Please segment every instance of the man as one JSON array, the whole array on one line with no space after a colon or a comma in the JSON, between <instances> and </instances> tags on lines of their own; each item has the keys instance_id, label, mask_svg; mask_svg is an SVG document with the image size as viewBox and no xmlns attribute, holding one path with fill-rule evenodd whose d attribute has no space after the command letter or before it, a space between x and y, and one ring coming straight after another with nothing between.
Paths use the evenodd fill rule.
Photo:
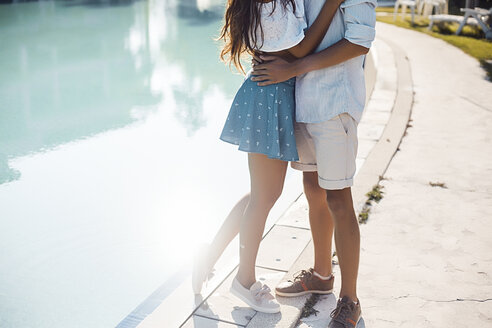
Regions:
<instances>
[{"instance_id":1,"label":"man","mask_svg":"<svg viewBox=\"0 0 492 328\"><path fill-rule=\"evenodd\" d=\"M357 279L359 262L360 238L358 223L355 215L351 193L356 167L355 163L357 151L357 125L361 117L365 102L365 88L363 66L364 59L375 36L375 16L376 0L346 0L340 7L316 53L290 63L275 56L260 56L261 60L254 61L253 80L262 85L280 82L296 76L296 139L300 161L292 164L293 168L303 171L304 190L309 204L309 216L315 252L314 268L303 272L293 280L276 288L276 293L282 296L297 296L307 293L332 293L334 280L331 264L332 247L331 242L334 230L336 248L341 274L341 288L337 307L332 313L329 328L355 327L361 316L361 309L357 294ZM314 22L324 2L320 0L305 0L306 17L309 26Z\"/></svg>"}]
</instances>

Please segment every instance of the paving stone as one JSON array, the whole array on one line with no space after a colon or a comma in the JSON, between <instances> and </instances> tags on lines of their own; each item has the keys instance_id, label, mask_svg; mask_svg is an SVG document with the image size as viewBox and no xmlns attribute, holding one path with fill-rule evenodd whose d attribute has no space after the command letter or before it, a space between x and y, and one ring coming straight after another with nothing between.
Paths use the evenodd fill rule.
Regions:
<instances>
[{"instance_id":1,"label":"paving stone","mask_svg":"<svg viewBox=\"0 0 492 328\"><path fill-rule=\"evenodd\" d=\"M358 143L358 147L357 158L367 158L370 152L376 144L377 142L376 140L360 139Z\"/></svg>"},{"instance_id":2,"label":"paving stone","mask_svg":"<svg viewBox=\"0 0 492 328\"><path fill-rule=\"evenodd\" d=\"M356 178L358 173L362 167L365 161L365 158L356 158L356 169L355 178Z\"/></svg>"},{"instance_id":3,"label":"paving stone","mask_svg":"<svg viewBox=\"0 0 492 328\"><path fill-rule=\"evenodd\" d=\"M275 225L272 229L261 242L257 262L258 266L279 270L288 271L299 255L306 246L311 237L311 233L309 230L298 228Z\"/></svg>"},{"instance_id":4,"label":"paving stone","mask_svg":"<svg viewBox=\"0 0 492 328\"><path fill-rule=\"evenodd\" d=\"M318 311L318 313L302 319L299 328L326 328L331 320L330 314L336 308L337 298L333 293L328 295L324 295L320 297L319 301L315 304L314 309ZM362 317L355 328L365 328L365 323Z\"/></svg>"},{"instance_id":5,"label":"paving stone","mask_svg":"<svg viewBox=\"0 0 492 328\"><path fill-rule=\"evenodd\" d=\"M308 205L306 197L305 197L304 192L288 209L281 217L276 224L281 225L306 229L310 229L309 219L308 212Z\"/></svg>"},{"instance_id":6,"label":"paving stone","mask_svg":"<svg viewBox=\"0 0 492 328\"><path fill-rule=\"evenodd\" d=\"M366 106L371 97L373 90L374 92L377 75L376 61L374 57L376 52L374 48L371 48L366 56L366 59L364 65L365 84L366 94Z\"/></svg>"},{"instance_id":7,"label":"paving stone","mask_svg":"<svg viewBox=\"0 0 492 328\"><path fill-rule=\"evenodd\" d=\"M205 301L196 311L195 314L212 319L220 320L233 323L244 326L249 322L256 312L241 301L231 294L229 290L236 273L236 269Z\"/></svg>"},{"instance_id":8,"label":"paving stone","mask_svg":"<svg viewBox=\"0 0 492 328\"><path fill-rule=\"evenodd\" d=\"M281 306L281 314L271 315L259 313L250 321L246 328L292 328L297 321L301 310L309 296L303 296L299 297L294 297L290 298L284 297L276 297ZM314 254L314 249L311 242L304 248L304 249L299 257L293 265L291 266L289 271L283 276L281 281L292 279L293 275L303 269L307 269L313 266Z\"/></svg>"},{"instance_id":9,"label":"paving stone","mask_svg":"<svg viewBox=\"0 0 492 328\"><path fill-rule=\"evenodd\" d=\"M208 318L232 323L243 326L247 325L252 318L256 315L256 311L252 309L243 302L231 294L229 290L237 271L237 268L212 294L197 310L195 314ZM257 268L256 271L257 275L257 279L270 286L272 290L280 281L284 274L283 272L261 268Z\"/></svg>"},{"instance_id":10,"label":"paving stone","mask_svg":"<svg viewBox=\"0 0 492 328\"><path fill-rule=\"evenodd\" d=\"M239 243L236 237L226 249L224 253L215 266L216 270L215 274L212 279L203 286L202 295L194 295L191 285L191 278L189 277L181 284L168 296L163 300L161 304L138 325L138 328L147 328L162 327L164 323L170 327L177 327L182 324L197 307L202 303L203 299L210 295L238 264L238 253Z\"/></svg>"},{"instance_id":11,"label":"paving stone","mask_svg":"<svg viewBox=\"0 0 492 328\"><path fill-rule=\"evenodd\" d=\"M225 328L244 327L238 325L216 320L203 317L197 315L193 315L190 319L188 319L184 325L180 328Z\"/></svg>"},{"instance_id":12,"label":"paving stone","mask_svg":"<svg viewBox=\"0 0 492 328\"><path fill-rule=\"evenodd\" d=\"M389 99L381 97L377 98L373 97L368 103L366 110L369 112L385 112L389 113L392 111L394 103L391 103L391 99ZM396 96L396 92L394 95ZM377 94L376 92L375 97Z\"/></svg>"},{"instance_id":13,"label":"paving stone","mask_svg":"<svg viewBox=\"0 0 492 328\"><path fill-rule=\"evenodd\" d=\"M394 298L388 299L381 297L378 303L370 303L370 309L365 312L365 319L369 327L387 328L402 327L408 328L423 327L427 328L444 327L489 327L492 320L492 307L488 303L466 302L429 302L421 299L403 298L396 299ZM388 304L393 304L393 308L400 309L395 312ZM365 306L369 306L367 302ZM373 314L377 311L377 315Z\"/></svg>"},{"instance_id":14,"label":"paving stone","mask_svg":"<svg viewBox=\"0 0 492 328\"><path fill-rule=\"evenodd\" d=\"M374 44L375 48L377 52L378 60L378 68L377 79L376 86L377 84L377 89L396 90L397 77L396 64L393 52L391 48L385 41L381 39L377 39Z\"/></svg>"},{"instance_id":15,"label":"paving stone","mask_svg":"<svg viewBox=\"0 0 492 328\"><path fill-rule=\"evenodd\" d=\"M389 118L389 114L392 110L394 105L394 101L396 97L397 81L397 75L395 59L393 52L386 42L378 38L374 43L374 47L377 60L377 75L375 87L370 99L364 111L361 123L365 122L385 124ZM373 114L375 113L386 113L386 119L383 114Z\"/></svg>"},{"instance_id":16,"label":"paving stone","mask_svg":"<svg viewBox=\"0 0 492 328\"><path fill-rule=\"evenodd\" d=\"M386 124L391 114L389 111L385 112L381 111L375 111L365 110L362 118L361 123L383 124Z\"/></svg>"},{"instance_id":17,"label":"paving stone","mask_svg":"<svg viewBox=\"0 0 492 328\"><path fill-rule=\"evenodd\" d=\"M393 101L395 100L396 92L396 86L391 89L380 89L374 90L378 92L372 94L371 99L371 101Z\"/></svg>"},{"instance_id":18,"label":"paving stone","mask_svg":"<svg viewBox=\"0 0 492 328\"><path fill-rule=\"evenodd\" d=\"M161 328L164 324L168 327L179 327L194 310L201 300L194 298L191 283L191 278L189 278L179 286L151 313L136 327L141 328Z\"/></svg>"},{"instance_id":19,"label":"paving stone","mask_svg":"<svg viewBox=\"0 0 492 328\"><path fill-rule=\"evenodd\" d=\"M492 196L476 198L473 193L453 190L437 189L427 185L398 181L384 181L385 196L381 202L373 207L368 224L362 227L362 232L361 281L370 279L372 283L361 290L361 295L368 297L376 292L382 295L392 295L396 297L411 295L425 299L445 300L466 299L484 299L492 295L492 277L477 272L492 272L491 244L488 237L492 231L492 223L487 219L486 210L492 202ZM467 206L456 206L449 212L449 204L456 204L461 202ZM412 197L415 206L408 206L409 197ZM392 281L391 286L385 285L388 280ZM391 253L388 253L388 245L391 245ZM384 267L379 261L384 258ZM383 270L390 266L393 270ZM412 196L408 195L411 189Z\"/></svg>"},{"instance_id":20,"label":"paving stone","mask_svg":"<svg viewBox=\"0 0 492 328\"><path fill-rule=\"evenodd\" d=\"M359 123L358 128L358 133L359 141L363 140L361 139L366 139L375 141L379 140L380 137L386 125L380 124Z\"/></svg>"}]
</instances>

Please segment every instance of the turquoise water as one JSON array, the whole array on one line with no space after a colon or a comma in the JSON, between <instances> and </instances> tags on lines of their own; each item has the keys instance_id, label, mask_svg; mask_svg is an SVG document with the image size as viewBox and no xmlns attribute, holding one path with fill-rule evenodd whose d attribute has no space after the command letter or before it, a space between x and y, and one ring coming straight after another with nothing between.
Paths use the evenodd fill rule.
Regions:
<instances>
[{"instance_id":1,"label":"turquoise water","mask_svg":"<svg viewBox=\"0 0 492 328\"><path fill-rule=\"evenodd\" d=\"M239 152L232 146L217 140L233 96L243 78L233 73L218 60L218 45L213 40L221 24L223 5L205 1L200 3L159 0L139 1L59 0L0 5L0 328L39 327L114 327L173 274L184 268L188 271L190 254L199 242L210 239L235 201L246 192L249 186L245 154Z\"/></svg>"}]
</instances>

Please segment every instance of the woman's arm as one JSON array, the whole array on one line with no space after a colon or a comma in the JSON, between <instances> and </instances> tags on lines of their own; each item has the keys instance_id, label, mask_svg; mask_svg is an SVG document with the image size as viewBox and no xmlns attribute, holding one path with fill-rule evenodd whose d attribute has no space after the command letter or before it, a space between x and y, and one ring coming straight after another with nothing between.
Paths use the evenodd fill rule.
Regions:
<instances>
[{"instance_id":1,"label":"woman's arm","mask_svg":"<svg viewBox=\"0 0 492 328\"><path fill-rule=\"evenodd\" d=\"M309 27L305 33L305 37L300 43L293 47L287 50L290 54L297 58L303 57L313 52L320 43L325 35L332 20L335 14L343 0L326 0L321 10L313 24Z\"/></svg>"}]
</instances>

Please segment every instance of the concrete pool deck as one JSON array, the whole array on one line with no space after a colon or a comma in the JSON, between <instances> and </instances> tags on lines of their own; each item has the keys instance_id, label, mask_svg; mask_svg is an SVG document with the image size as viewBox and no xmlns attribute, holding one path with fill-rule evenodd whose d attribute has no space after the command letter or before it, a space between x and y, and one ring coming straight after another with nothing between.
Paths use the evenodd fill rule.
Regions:
<instances>
[{"instance_id":1,"label":"concrete pool deck","mask_svg":"<svg viewBox=\"0 0 492 328\"><path fill-rule=\"evenodd\" d=\"M492 208L492 159L490 129L492 125L492 84L484 79L485 74L476 61L451 45L423 34L379 23L372 56L377 70L374 88L359 128L358 172L353 190L356 209L360 211L366 200L365 194L377 184L384 186L384 200L372 205L367 224L361 225L361 258L359 290L364 320L359 326L396 327L484 326L492 322L492 245L490 239L492 224L487 216ZM201 296L192 300L191 283L187 280L137 325L141 328L160 327L295 327L307 297L290 299L278 298L283 308L277 316L256 313L227 292L237 264L226 260L232 252L238 252L232 245L227 251L217 269L217 274ZM266 234L260 248L257 264L258 277L273 288L280 280L291 278L293 272L311 267L313 258L305 197L300 196ZM326 327L335 299L333 294L321 299L315 307L320 310L319 315L300 321L300 327ZM335 290L339 290L339 271L335 268L336 281Z\"/></svg>"}]
</instances>

